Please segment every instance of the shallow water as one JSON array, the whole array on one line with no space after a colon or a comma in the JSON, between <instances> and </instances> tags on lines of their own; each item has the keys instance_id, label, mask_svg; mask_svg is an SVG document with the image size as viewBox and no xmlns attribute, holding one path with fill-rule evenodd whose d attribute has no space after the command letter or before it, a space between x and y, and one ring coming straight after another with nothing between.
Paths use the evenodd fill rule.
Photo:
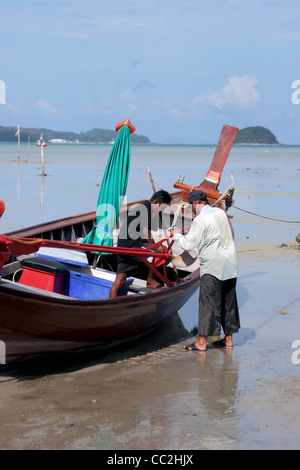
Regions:
<instances>
[{"instance_id":1,"label":"shallow water","mask_svg":"<svg viewBox=\"0 0 300 470\"><path fill-rule=\"evenodd\" d=\"M26 143L21 144L21 162L17 161L17 146L13 144L0 143L0 160L1 182L0 196L6 204L6 212L1 220L1 228L2 232L92 210L96 207L99 189L106 163L112 148L108 145L51 145L44 149L45 167L46 177L41 177L40 148L33 147L28 158ZM219 191L224 192L232 182L231 174L234 178L235 196L236 206L266 216L291 220L300 220L300 210L297 198L300 178L300 147L278 146L233 146L222 176ZM152 191L146 166L150 167L156 189L163 188L171 192L179 175L185 176L185 184L198 185L206 174L215 150L213 146L158 146L132 146L130 171L127 192L128 201L137 200L151 195ZM245 215L232 208L232 214L238 219ZM288 199L283 202L279 197L283 195Z\"/></svg>"}]
</instances>

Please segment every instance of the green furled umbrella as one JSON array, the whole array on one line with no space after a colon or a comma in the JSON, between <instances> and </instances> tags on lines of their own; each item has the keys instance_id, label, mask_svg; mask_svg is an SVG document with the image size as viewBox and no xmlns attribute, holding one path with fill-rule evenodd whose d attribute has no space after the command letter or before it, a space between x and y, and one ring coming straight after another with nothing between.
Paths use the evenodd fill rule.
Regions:
<instances>
[{"instance_id":1,"label":"green furled umbrella","mask_svg":"<svg viewBox=\"0 0 300 470\"><path fill-rule=\"evenodd\" d=\"M128 180L131 154L131 133L135 132L135 128L128 119L116 125L117 136L112 148L103 177L98 198L96 214L96 225L83 240L81 243L102 245L109 246L113 246L113 230L118 219L121 206L126 192Z\"/></svg>"}]
</instances>

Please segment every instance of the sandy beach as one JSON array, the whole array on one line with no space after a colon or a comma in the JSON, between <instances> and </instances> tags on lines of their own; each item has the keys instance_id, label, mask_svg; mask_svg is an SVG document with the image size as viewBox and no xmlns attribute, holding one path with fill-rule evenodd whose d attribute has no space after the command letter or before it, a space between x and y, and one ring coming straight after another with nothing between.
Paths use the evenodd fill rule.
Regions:
<instances>
[{"instance_id":1,"label":"sandy beach","mask_svg":"<svg viewBox=\"0 0 300 470\"><path fill-rule=\"evenodd\" d=\"M299 409L300 387L300 353L298 353L300 340L299 303L300 299L296 289L300 258L300 251L296 244L275 245L246 242L237 244L240 268L239 293L242 328L234 338L234 350L216 350L209 347L206 353L186 352L181 347L193 338L177 315L153 334L121 351L112 351L105 355L96 351L84 354L74 354L18 363L8 368L1 366L0 373L1 400L0 449L53 449L143 450L258 449L300 449L300 414Z\"/></svg>"}]
</instances>

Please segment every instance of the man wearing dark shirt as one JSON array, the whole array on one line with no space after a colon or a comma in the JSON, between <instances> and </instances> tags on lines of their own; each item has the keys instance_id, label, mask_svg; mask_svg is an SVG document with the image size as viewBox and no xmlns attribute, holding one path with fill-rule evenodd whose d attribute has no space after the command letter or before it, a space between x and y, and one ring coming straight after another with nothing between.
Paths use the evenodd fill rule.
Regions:
<instances>
[{"instance_id":1,"label":"man wearing dark shirt","mask_svg":"<svg viewBox=\"0 0 300 470\"><path fill-rule=\"evenodd\" d=\"M161 190L153 194L150 200L143 202L127 213L126 221L121 225L118 240L117 247L135 248L148 247L154 243L151 232L153 221L158 215L161 210L163 205L169 205L171 201L171 197L168 192ZM119 291L125 284L126 278L136 272L141 261L129 255L118 255L117 259L118 263L116 278L110 292L110 298L117 297ZM155 280L153 271L150 269L147 279L147 287L152 288L157 288L160 284ZM163 251L160 245L156 251Z\"/></svg>"}]
</instances>

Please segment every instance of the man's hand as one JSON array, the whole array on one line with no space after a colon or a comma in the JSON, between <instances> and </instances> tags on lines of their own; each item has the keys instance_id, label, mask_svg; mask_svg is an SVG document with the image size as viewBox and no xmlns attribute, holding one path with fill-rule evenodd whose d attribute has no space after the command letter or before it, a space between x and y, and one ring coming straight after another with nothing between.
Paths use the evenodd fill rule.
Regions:
<instances>
[{"instance_id":1,"label":"man's hand","mask_svg":"<svg viewBox=\"0 0 300 470\"><path fill-rule=\"evenodd\" d=\"M170 232L171 236L173 236L177 233L183 233L181 232L183 231L178 228L174 227Z\"/></svg>"}]
</instances>

